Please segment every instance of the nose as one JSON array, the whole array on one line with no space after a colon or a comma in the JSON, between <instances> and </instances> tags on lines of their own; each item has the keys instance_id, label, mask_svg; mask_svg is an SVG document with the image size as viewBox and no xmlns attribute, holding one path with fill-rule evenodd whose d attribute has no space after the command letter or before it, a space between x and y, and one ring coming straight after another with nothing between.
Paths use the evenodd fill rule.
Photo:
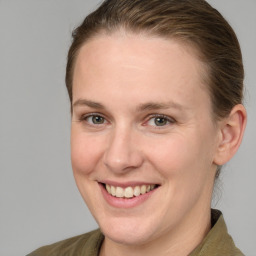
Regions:
<instances>
[{"instance_id":1,"label":"nose","mask_svg":"<svg viewBox=\"0 0 256 256\"><path fill-rule=\"evenodd\" d=\"M108 144L104 153L104 163L107 168L113 172L117 174L121 174L125 172L133 170L140 167L143 162L143 155L141 150L139 150L139 144L137 139L134 133L128 128L121 129L117 129L113 131L109 139Z\"/></svg>"}]
</instances>

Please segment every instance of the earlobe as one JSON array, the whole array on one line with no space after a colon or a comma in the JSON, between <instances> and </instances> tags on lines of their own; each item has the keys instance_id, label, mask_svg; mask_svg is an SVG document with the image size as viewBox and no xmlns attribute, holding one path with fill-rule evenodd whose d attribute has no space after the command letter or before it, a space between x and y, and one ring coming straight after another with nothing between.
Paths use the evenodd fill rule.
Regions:
<instances>
[{"instance_id":1,"label":"earlobe","mask_svg":"<svg viewBox=\"0 0 256 256\"><path fill-rule=\"evenodd\" d=\"M227 118L223 119L220 123L220 138L218 146L214 160L215 165L222 165L229 161L235 154L237 151L241 143L246 125L247 117L246 111L243 105L241 104L237 104L239 105L234 106L230 113L230 114Z\"/></svg>"}]
</instances>

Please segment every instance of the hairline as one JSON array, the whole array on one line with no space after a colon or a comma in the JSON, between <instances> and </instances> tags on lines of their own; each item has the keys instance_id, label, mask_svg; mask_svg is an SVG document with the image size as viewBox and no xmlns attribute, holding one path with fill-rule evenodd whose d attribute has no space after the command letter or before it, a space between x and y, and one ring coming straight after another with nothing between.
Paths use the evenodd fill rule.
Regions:
<instances>
[{"instance_id":1,"label":"hairline","mask_svg":"<svg viewBox=\"0 0 256 256\"><path fill-rule=\"evenodd\" d=\"M98 38L105 37L110 37L116 34L127 36L132 35L155 38L158 38L166 40L171 40L177 42L182 45L183 49L188 53L198 60L200 64L200 68L199 75L201 79L201 88L205 90L208 94L210 98L211 102L211 115L214 122L216 122L218 119L214 112L214 108L211 89L210 83L211 83L210 75L211 69L209 65L205 60L204 55L197 44L191 40L186 38L181 35L178 35L174 33L170 35L164 35L163 33L155 32L149 29L137 28L134 29L128 26L121 24L116 27L111 29L101 28L95 31L83 41L78 49L75 53L72 66L71 75L72 79L71 84L72 85L71 90L73 89L73 83L74 71L79 53L86 44ZM72 102L71 103L71 111L72 109ZM73 93L72 95L72 100L73 102Z\"/></svg>"}]
</instances>

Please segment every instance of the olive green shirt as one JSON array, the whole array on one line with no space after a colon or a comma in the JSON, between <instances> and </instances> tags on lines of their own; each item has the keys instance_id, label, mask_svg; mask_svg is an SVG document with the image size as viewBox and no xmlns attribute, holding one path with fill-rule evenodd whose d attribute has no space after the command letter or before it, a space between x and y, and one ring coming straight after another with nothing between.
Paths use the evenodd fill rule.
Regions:
<instances>
[{"instance_id":1,"label":"olive green shirt","mask_svg":"<svg viewBox=\"0 0 256 256\"><path fill-rule=\"evenodd\" d=\"M99 229L94 231L78 236L61 241L54 244L42 247L33 252L26 256L98 256L104 237L104 236ZM212 210L212 228L205 238L202 243L197 246L189 256L245 256L241 252L235 245L231 237L228 233L226 225L223 217L220 211L216 210Z\"/></svg>"}]
</instances>

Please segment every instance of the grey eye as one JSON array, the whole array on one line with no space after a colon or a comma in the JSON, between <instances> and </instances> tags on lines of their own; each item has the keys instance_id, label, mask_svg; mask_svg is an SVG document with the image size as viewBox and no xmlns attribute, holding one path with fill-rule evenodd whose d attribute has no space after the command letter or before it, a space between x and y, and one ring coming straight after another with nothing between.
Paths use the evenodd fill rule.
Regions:
<instances>
[{"instance_id":1,"label":"grey eye","mask_svg":"<svg viewBox=\"0 0 256 256\"><path fill-rule=\"evenodd\" d=\"M167 126L171 124L175 123L174 119L171 118L167 116L157 115L158 116L154 116L150 118L147 122L148 125L154 127L162 127Z\"/></svg>"},{"instance_id":2,"label":"grey eye","mask_svg":"<svg viewBox=\"0 0 256 256\"><path fill-rule=\"evenodd\" d=\"M91 116L87 117L87 122L93 124L100 125L98 124L103 124L105 123L105 119L104 118L100 116L94 115L95 116Z\"/></svg>"},{"instance_id":3,"label":"grey eye","mask_svg":"<svg viewBox=\"0 0 256 256\"><path fill-rule=\"evenodd\" d=\"M166 118L162 117L158 117L154 118L154 124L157 126L163 126L167 124L168 122L168 120Z\"/></svg>"}]
</instances>

